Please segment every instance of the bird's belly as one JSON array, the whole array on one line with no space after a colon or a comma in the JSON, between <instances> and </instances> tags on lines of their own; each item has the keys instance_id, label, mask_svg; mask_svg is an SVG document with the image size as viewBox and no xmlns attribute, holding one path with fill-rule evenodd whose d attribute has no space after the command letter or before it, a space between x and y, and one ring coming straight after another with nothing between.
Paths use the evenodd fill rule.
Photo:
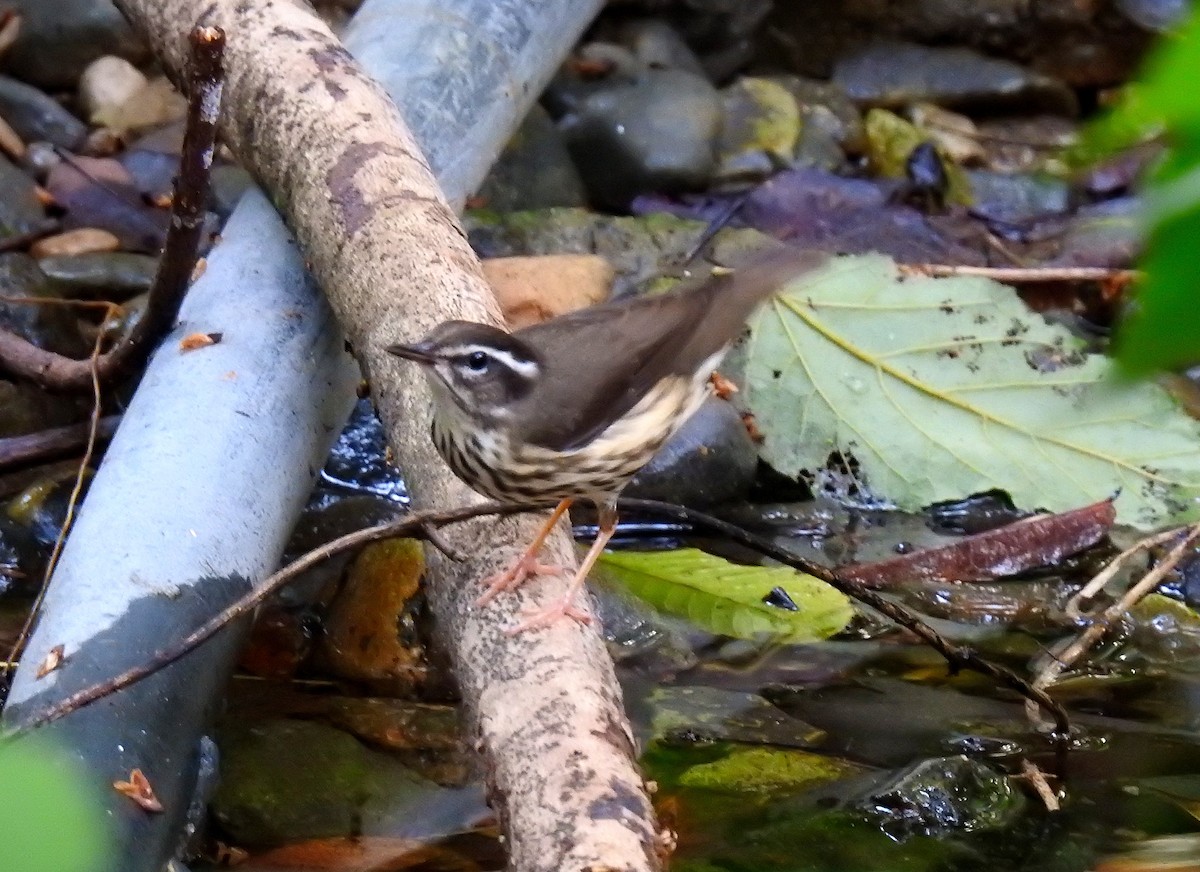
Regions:
<instances>
[{"instance_id":1,"label":"bird's belly","mask_svg":"<svg viewBox=\"0 0 1200 872\"><path fill-rule=\"evenodd\" d=\"M556 501L567 498L603 499L617 494L703 401L707 394L707 375L702 379L689 380L679 379L661 382L628 413L587 444L571 451L559 451L526 443L512 443L503 432L474 434L464 442L452 438L435 423L433 433L436 448L457 476L482 495L502 501Z\"/></svg>"}]
</instances>

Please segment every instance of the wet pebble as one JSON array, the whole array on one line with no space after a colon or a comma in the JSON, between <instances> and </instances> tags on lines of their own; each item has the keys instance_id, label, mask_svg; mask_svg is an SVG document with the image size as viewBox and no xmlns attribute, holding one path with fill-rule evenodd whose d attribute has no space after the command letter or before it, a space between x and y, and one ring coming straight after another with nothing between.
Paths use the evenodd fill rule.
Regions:
<instances>
[{"instance_id":1,"label":"wet pebble","mask_svg":"<svg viewBox=\"0 0 1200 872\"><path fill-rule=\"evenodd\" d=\"M80 332L76 318L68 307L57 305L34 305L0 300L0 327L21 337L39 347L70 357L83 357L89 349ZM61 300L60 291L53 286L32 257L22 253L0 253L0 286L8 296Z\"/></svg>"},{"instance_id":2,"label":"wet pebble","mask_svg":"<svg viewBox=\"0 0 1200 872\"><path fill-rule=\"evenodd\" d=\"M158 259L148 255L113 251L68 255L54 255L43 257L38 263L42 271L68 296L95 296L120 301L149 290L157 268Z\"/></svg>"},{"instance_id":3,"label":"wet pebble","mask_svg":"<svg viewBox=\"0 0 1200 872\"><path fill-rule=\"evenodd\" d=\"M702 77L679 70L648 70L634 82L615 81L590 93L560 125L566 136L568 147L594 203L623 209L637 194L649 192L675 192L701 188L707 183L715 166L715 141L721 125L721 103L716 90Z\"/></svg>"},{"instance_id":4,"label":"wet pebble","mask_svg":"<svg viewBox=\"0 0 1200 872\"><path fill-rule=\"evenodd\" d=\"M114 234L99 228L79 228L39 239L30 247L30 253L36 258L59 257L97 253L116 252L120 246L120 241Z\"/></svg>"},{"instance_id":5,"label":"wet pebble","mask_svg":"<svg viewBox=\"0 0 1200 872\"><path fill-rule=\"evenodd\" d=\"M1026 225L1040 218L1064 214L1073 206L1072 192L1068 183L1060 179L1044 176L999 173L979 170L967 172L972 193L973 212L988 221L1005 225Z\"/></svg>"},{"instance_id":6,"label":"wet pebble","mask_svg":"<svg viewBox=\"0 0 1200 872\"><path fill-rule=\"evenodd\" d=\"M544 108L536 103L507 144L479 190L478 197L484 207L504 212L563 206L580 206L586 203L586 193L578 171L568 152L562 133L555 125Z\"/></svg>"},{"instance_id":7,"label":"wet pebble","mask_svg":"<svg viewBox=\"0 0 1200 872\"><path fill-rule=\"evenodd\" d=\"M800 134L801 118L798 104L789 91L779 83L764 78L744 77L722 90L723 118L722 132L718 142L718 167L714 176L717 182L756 182L768 177L777 168L791 161Z\"/></svg>"},{"instance_id":8,"label":"wet pebble","mask_svg":"<svg viewBox=\"0 0 1200 872\"><path fill-rule=\"evenodd\" d=\"M620 30L619 41L629 49L644 68L671 69L681 70L702 76L706 73L699 59L679 33L669 23L657 18L648 18L626 22Z\"/></svg>"},{"instance_id":9,"label":"wet pebble","mask_svg":"<svg viewBox=\"0 0 1200 872\"><path fill-rule=\"evenodd\" d=\"M149 52L117 8L108 0L15 0L15 7L22 20L17 40L5 57L6 67L22 79L46 88L73 88L87 65L96 58L108 54L116 54L136 62L147 59Z\"/></svg>"},{"instance_id":10,"label":"wet pebble","mask_svg":"<svg viewBox=\"0 0 1200 872\"><path fill-rule=\"evenodd\" d=\"M833 80L855 100L865 105L894 108L917 102L928 102L943 106L993 110L1047 111L1070 116L1076 114L1078 108L1073 92L1062 82L1031 71L1010 61L987 57L970 49L922 46L897 42L882 42L870 45L841 59L834 67Z\"/></svg>"},{"instance_id":11,"label":"wet pebble","mask_svg":"<svg viewBox=\"0 0 1200 872\"><path fill-rule=\"evenodd\" d=\"M9 161L0 156L0 237L9 237L23 235L43 226L48 219L34 180Z\"/></svg>"},{"instance_id":12,"label":"wet pebble","mask_svg":"<svg viewBox=\"0 0 1200 872\"><path fill-rule=\"evenodd\" d=\"M80 146L87 134L87 126L55 100L37 88L7 76L0 76L0 114L24 141L44 140L64 149L75 150Z\"/></svg>"},{"instance_id":13,"label":"wet pebble","mask_svg":"<svg viewBox=\"0 0 1200 872\"><path fill-rule=\"evenodd\" d=\"M714 397L707 400L697 413L669 440L631 482L624 492L627 496L659 500L695 507L704 507L732 500L744 495L752 485L757 467L757 447L749 435L737 409L729 402Z\"/></svg>"},{"instance_id":14,"label":"wet pebble","mask_svg":"<svg viewBox=\"0 0 1200 872\"><path fill-rule=\"evenodd\" d=\"M111 121L124 106L148 84L148 78L131 63L123 58L109 55L97 59L91 63L83 73L79 82L79 101L92 124L110 125Z\"/></svg>"},{"instance_id":15,"label":"wet pebble","mask_svg":"<svg viewBox=\"0 0 1200 872\"><path fill-rule=\"evenodd\" d=\"M389 756L370 749L346 733L321 723L277 719L263 722L228 726L218 738L222 760L220 784L210 806L214 817L225 834L244 846L265 846L316 838L382 835L411 838L464 830L485 811L481 791L453 791L442 788L414 773Z\"/></svg>"}]
</instances>

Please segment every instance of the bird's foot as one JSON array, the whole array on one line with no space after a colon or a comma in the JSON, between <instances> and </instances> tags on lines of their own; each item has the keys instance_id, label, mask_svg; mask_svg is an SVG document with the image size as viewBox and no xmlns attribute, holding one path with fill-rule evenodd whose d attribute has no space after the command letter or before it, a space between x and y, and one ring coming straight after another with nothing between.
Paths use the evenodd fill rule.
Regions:
<instances>
[{"instance_id":1,"label":"bird's foot","mask_svg":"<svg viewBox=\"0 0 1200 872\"><path fill-rule=\"evenodd\" d=\"M531 630L549 627L566 618L573 620L580 624L586 625L591 623L592 617L586 610L578 606L573 602L575 592L573 588L566 596L557 598L547 607L523 612L523 620L518 624L505 630L505 635L512 636Z\"/></svg>"},{"instance_id":2,"label":"bird's foot","mask_svg":"<svg viewBox=\"0 0 1200 872\"><path fill-rule=\"evenodd\" d=\"M475 601L475 606L483 606L490 602L499 594L516 588L529 578L544 575L557 575L563 573L563 567L556 565L539 563L535 554L525 553L508 568L488 578L485 590Z\"/></svg>"}]
</instances>

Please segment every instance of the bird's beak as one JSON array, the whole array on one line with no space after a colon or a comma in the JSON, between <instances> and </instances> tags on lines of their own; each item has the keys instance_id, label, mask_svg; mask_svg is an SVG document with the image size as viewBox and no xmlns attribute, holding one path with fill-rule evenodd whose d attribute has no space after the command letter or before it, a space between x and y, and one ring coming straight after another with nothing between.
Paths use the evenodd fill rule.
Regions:
<instances>
[{"instance_id":1,"label":"bird's beak","mask_svg":"<svg viewBox=\"0 0 1200 872\"><path fill-rule=\"evenodd\" d=\"M393 345L384 349L390 354L422 364L431 365L437 360L426 343L417 343L412 345L402 344Z\"/></svg>"}]
</instances>

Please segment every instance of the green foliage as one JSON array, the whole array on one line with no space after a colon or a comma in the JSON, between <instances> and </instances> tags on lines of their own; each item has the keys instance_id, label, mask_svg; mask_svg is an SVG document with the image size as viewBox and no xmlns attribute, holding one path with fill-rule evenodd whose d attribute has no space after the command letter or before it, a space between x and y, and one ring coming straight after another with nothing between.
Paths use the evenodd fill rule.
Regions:
<instances>
[{"instance_id":1,"label":"green foliage","mask_svg":"<svg viewBox=\"0 0 1200 872\"><path fill-rule=\"evenodd\" d=\"M751 640L767 638L779 642L796 643L822 640L844 628L853 614L847 598L815 578L784 568L737 565L692 548L663 552L620 552L604 554L599 563L616 579L637 596L665 612L688 619L714 633ZM764 600L776 586L784 589L797 607L796 611L766 604Z\"/></svg>"},{"instance_id":2,"label":"green foliage","mask_svg":"<svg viewBox=\"0 0 1200 872\"><path fill-rule=\"evenodd\" d=\"M1136 307L1118 332L1117 357L1124 371L1136 375L1200 362L1200 308L1196 302L1195 251L1200 235L1200 90L1200 7L1196 7L1190 18L1176 33L1165 38L1147 60L1139 80L1128 87L1117 107L1093 124L1077 157L1089 161L1163 132L1171 151L1152 174L1146 193L1147 250L1141 265L1146 277L1138 292Z\"/></svg>"},{"instance_id":3,"label":"green foliage","mask_svg":"<svg viewBox=\"0 0 1200 872\"><path fill-rule=\"evenodd\" d=\"M764 459L787 476L819 470L833 451L854 456L861 478L874 493L909 509L990 489L1006 490L1021 507L1060 511L1097 501L1120 491L1116 504L1120 520L1146 528L1195 516L1200 489L1200 425L1183 413L1169 395L1155 384L1114 380L1109 359L1086 353L1078 340L1027 309L1010 289L981 278L901 278L888 257L865 256L836 259L829 267L796 281L753 319L746 355L744 396L764 436Z\"/></svg>"},{"instance_id":4,"label":"green foliage","mask_svg":"<svg viewBox=\"0 0 1200 872\"><path fill-rule=\"evenodd\" d=\"M4 787L3 807L0 811L0 869L30 872L79 872L108 867L103 858L110 849L112 835L106 830L102 801L83 769L61 751L37 736L0 745L0 782Z\"/></svg>"}]
</instances>

